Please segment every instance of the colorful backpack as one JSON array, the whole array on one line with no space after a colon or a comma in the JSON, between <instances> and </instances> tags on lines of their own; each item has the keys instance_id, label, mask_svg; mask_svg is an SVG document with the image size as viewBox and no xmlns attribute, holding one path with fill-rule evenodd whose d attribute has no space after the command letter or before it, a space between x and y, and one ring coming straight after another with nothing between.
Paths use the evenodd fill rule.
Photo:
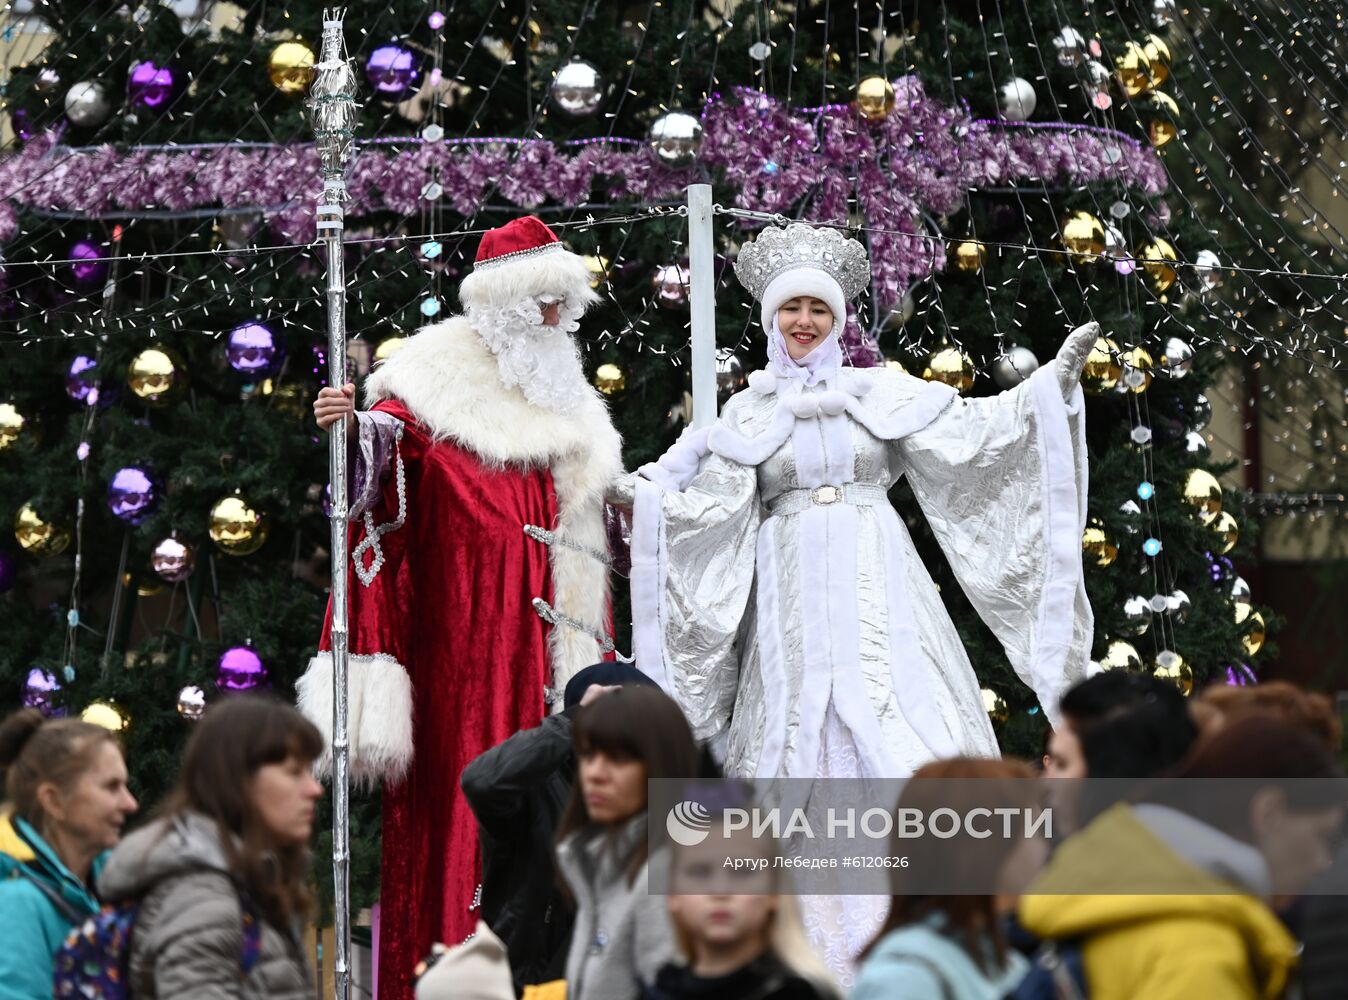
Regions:
<instances>
[{"instance_id":1,"label":"colorful backpack","mask_svg":"<svg viewBox=\"0 0 1348 1000\"><path fill-rule=\"evenodd\" d=\"M54 999L77 998L81 1000L129 1000L131 993L129 981L131 941L139 904L130 903L121 906L104 908L99 914L74 927L56 956L53 990ZM241 897L242 920L241 977L247 976L259 961L261 948L261 928L247 901Z\"/></svg>"}]
</instances>

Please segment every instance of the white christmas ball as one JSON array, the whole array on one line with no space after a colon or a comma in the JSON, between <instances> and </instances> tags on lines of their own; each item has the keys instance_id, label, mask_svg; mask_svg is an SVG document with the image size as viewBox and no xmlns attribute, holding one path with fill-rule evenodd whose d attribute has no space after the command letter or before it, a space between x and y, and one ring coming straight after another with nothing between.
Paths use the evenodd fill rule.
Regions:
<instances>
[{"instance_id":1,"label":"white christmas ball","mask_svg":"<svg viewBox=\"0 0 1348 1000\"><path fill-rule=\"evenodd\" d=\"M1177 337L1169 337L1166 342L1160 358L1159 366L1164 373L1173 378L1183 378L1192 370L1194 354L1193 348L1185 341Z\"/></svg>"},{"instance_id":2,"label":"white christmas ball","mask_svg":"<svg viewBox=\"0 0 1348 1000\"><path fill-rule=\"evenodd\" d=\"M1024 121L1029 119L1033 114L1037 105L1037 96L1030 82L1020 77L1014 77L1002 86L1000 92L1000 108L1003 118L1012 121Z\"/></svg>"},{"instance_id":3,"label":"white christmas ball","mask_svg":"<svg viewBox=\"0 0 1348 1000\"><path fill-rule=\"evenodd\" d=\"M1000 388L1009 389L1021 383L1041 365L1031 350L1022 346L1014 346L993 362L990 369L993 379Z\"/></svg>"},{"instance_id":4,"label":"white christmas ball","mask_svg":"<svg viewBox=\"0 0 1348 1000\"><path fill-rule=\"evenodd\" d=\"M1080 65L1084 61L1086 54L1086 40L1080 31L1073 27L1065 26L1053 39L1053 45L1056 51L1058 65L1068 68Z\"/></svg>"},{"instance_id":5,"label":"white christmas ball","mask_svg":"<svg viewBox=\"0 0 1348 1000\"><path fill-rule=\"evenodd\" d=\"M112 112L112 102L107 89L100 81L82 81L74 84L66 93L64 105L66 115L74 125L86 128L98 127L107 121Z\"/></svg>"}]
</instances>

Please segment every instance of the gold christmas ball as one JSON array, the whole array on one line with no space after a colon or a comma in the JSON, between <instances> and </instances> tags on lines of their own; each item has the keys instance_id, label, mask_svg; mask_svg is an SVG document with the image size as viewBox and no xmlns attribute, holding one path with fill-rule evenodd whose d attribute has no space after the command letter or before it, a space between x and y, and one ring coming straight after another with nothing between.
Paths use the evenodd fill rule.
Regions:
<instances>
[{"instance_id":1,"label":"gold christmas ball","mask_svg":"<svg viewBox=\"0 0 1348 1000\"><path fill-rule=\"evenodd\" d=\"M1206 525L1212 525L1222 510L1223 498L1222 486L1215 476L1203 469L1191 469L1186 475L1183 490L1184 500L1195 508L1201 522Z\"/></svg>"},{"instance_id":2,"label":"gold christmas ball","mask_svg":"<svg viewBox=\"0 0 1348 1000\"><path fill-rule=\"evenodd\" d=\"M1146 39L1143 45L1143 52L1147 62L1149 75L1154 88L1163 85L1169 77L1171 60L1171 50L1166 41L1156 34L1150 34Z\"/></svg>"},{"instance_id":3,"label":"gold christmas ball","mask_svg":"<svg viewBox=\"0 0 1348 1000\"><path fill-rule=\"evenodd\" d=\"M1177 123L1180 116L1180 110L1173 98L1166 94L1158 92L1152 95L1151 119L1148 124L1148 133L1152 145L1157 148L1163 147L1177 137L1178 133Z\"/></svg>"},{"instance_id":4,"label":"gold christmas ball","mask_svg":"<svg viewBox=\"0 0 1348 1000\"><path fill-rule=\"evenodd\" d=\"M1111 339L1102 337L1097 339L1089 353L1084 366L1081 380L1084 389L1089 393L1098 394L1112 391L1122 375L1122 367L1117 359L1120 347Z\"/></svg>"},{"instance_id":5,"label":"gold christmas ball","mask_svg":"<svg viewBox=\"0 0 1348 1000\"><path fill-rule=\"evenodd\" d=\"M1097 566L1101 568L1107 567L1114 562L1118 554L1118 547L1106 532L1102 524L1096 519L1091 519L1083 534L1082 544L1083 554Z\"/></svg>"},{"instance_id":6,"label":"gold christmas ball","mask_svg":"<svg viewBox=\"0 0 1348 1000\"><path fill-rule=\"evenodd\" d=\"M922 374L924 379L943 383L952 386L962 393L967 392L974 384L974 367L970 358L956 347L948 346L938 350L931 355Z\"/></svg>"},{"instance_id":7,"label":"gold christmas ball","mask_svg":"<svg viewBox=\"0 0 1348 1000\"><path fill-rule=\"evenodd\" d=\"M7 449L16 442L22 433L27 421L23 414L11 403L0 403L0 451Z\"/></svg>"},{"instance_id":8,"label":"gold christmas ball","mask_svg":"<svg viewBox=\"0 0 1348 1000\"><path fill-rule=\"evenodd\" d=\"M129 725L129 720L113 703L105 701L94 701L82 712L80 717L82 721L100 726L113 732L123 732Z\"/></svg>"},{"instance_id":9,"label":"gold christmas ball","mask_svg":"<svg viewBox=\"0 0 1348 1000\"><path fill-rule=\"evenodd\" d=\"M1152 89L1157 83L1152 76L1151 62L1143 45L1136 42L1129 42L1122 53L1115 59L1116 75L1121 87L1129 97L1136 97Z\"/></svg>"},{"instance_id":10,"label":"gold christmas ball","mask_svg":"<svg viewBox=\"0 0 1348 1000\"><path fill-rule=\"evenodd\" d=\"M144 350L133 359L128 369L127 382L132 392L147 405L162 406L170 404L181 394L187 383L187 374L182 359L173 349L166 347L152 347Z\"/></svg>"},{"instance_id":11,"label":"gold christmas ball","mask_svg":"<svg viewBox=\"0 0 1348 1000\"><path fill-rule=\"evenodd\" d=\"M391 336L380 342L374 353L373 358L376 363L386 361L404 347L408 342L409 338L405 336Z\"/></svg>"},{"instance_id":12,"label":"gold christmas ball","mask_svg":"<svg viewBox=\"0 0 1348 1000\"><path fill-rule=\"evenodd\" d=\"M25 550L35 556L51 556L58 555L66 549L71 542L72 536L68 527L60 523L43 520L37 513L30 502L23 505L16 514L14 525L14 532L17 541Z\"/></svg>"},{"instance_id":13,"label":"gold christmas ball","mask_svg":"<svg viewBox=\"0 0 1348 1000\"><path fill-rule=\"evenodd\" d=\"M1109 642L1105 654L1099 661L1102 668L1107 669L1124 669L1132 671L1141 671L1143 667L1143 662L1135 647L1130 642L1115 639Z\"/></svg>"},{"instance_id":14,"label":"gold christmas ball","mask_svg":"<svg viewBox=\"0 0 1348 1000\"><path fill-rule=\"evenodd\" d=\"M235 556L246 556L255 552L265 543L268 533L268 521L265 513L258 510L242 497L236 494L219 500L210 510L208 531L212 540L222 552Z\"/></svg>"},{"instance_id":15,"label":"gold christmas ball","mask_svg":"<svg viewBox=\"0 0 1348 1000\"><path fill-rule=\"evenodd\" d=\"M589 276L590 287L597 290L605 283L608 277L610 262L607 258L597 255L584 255L582 259Z\"/></svg>"},{"instance_id":16,"label":"gold christmas ball","mask_svg":"<svg viewBox=\"0 0 1348 1000\"><path fill-rule=\"evenodd\" d=\"M1167 650L1157 656L1153 676L1174 683L1179 689L1183 695L1188 696L1193 692L1194 680L1192 669L1178 653Z\"/></svg>"},{"instance_id":17,"label":"gold christmas ball","mask_svg":"<svg viewBox=\"0 0 1348 1000\"><path fill-rule=\"evenodd\" d=\"M984 687L981 691L984 706L993 724L1001 724L1007 721L1010 713L1007 705L1003 698L992 689Z\"/></svg>"},{"instance_id":18,"label":"gold christmas ball","mask_svg":"<svg viewBox=\"0 0 1348 1000\"><path fill-rule=\"evenodd\" d=\"M1136 346L1124 352L1120 359L1122 364L1122 376L1125 384L1132 393L1144 393L1151 383L1154 361L1149 352L1140 346Z\"/></svg>"},{"instance_id":19,"label":"gold christmas ball","mask_svg":"<svg viewBox=\"0 0 1348 1000\"><path fill-rule=\"evenodd\" d=\"M987 260L987 249L985 245L975 240L966 240L957 243L953 249L953 256L957 269L964 272L975 273L981 271Z\"/></svg>"},{"instance_id":20,"label":"gold christmas ball","mask_svg":"<svg viewBox=\"0 0 1348 1000\"><path fill-rule=\"evenodd\" d=\"M1166 292L1176 281L1177 273L1174 265L1178 258L1173 246L1167 240L1157 237L1137 248L1135 255L1141 267L1150 276L1153 287L1158 294Z\"/></svg>"},{"instance_id":21,"label":"gold christmas ball","mask_svg":"<svg viewBox=\"0 0 1348 1000\"><path fill-rule=\"evenodd\" d=\"M1245 651L1248 655L1252 656L1259 652L1265 642L1266 634L1266 625L1262 615L1246 602L1240 601L1235 603L1234 616L1235 623L1246 627L1242 642Z\"/></svg>"},{"instance_id":22,"label":"gold christmas ball","mask_svg":"<svg viewBox=\"0 0 1348 1000\"><path fill-rule=\"evenodd\" d=\"M278 45L272 52L268 62L268 71L271 82L281 93L292 95L304 93L308 88L313 75L313 69L316 59L314 52L303 43L295 41L287 41Z\"/></svg>"},{"instance_id":23,"label":"gold christmas ball","mask_svg":"<svg viewBox=\"0 0 1348 1000\"><path fill-rule=\"evenodd\" d=\"M1223 510L1212 520L1209 526L1219 537L1220 554L1224 555L1232 551L1239 541L1239 526L1234 516L1228 511Z\"/></svg>"},{"instance_id":24,"label":"gold christmas ball","mask_svg":"<svg viewBox=\"0 0 1348 1000\"><path fill-rule=\"evenodd\" d=\"M882 76L870 76L861 80L856 87L856 106L860 114L869 121L881 121L889 115L895 105L895 92L891 83Z\"/></svg>"},{"instance_id":25,"label":"gold christmas ball","mask_svg":"<svg viewBox=\"0 0 1348 1000\"><path fill-rule=\"evenodd\" d=\"M302 420L308 416L308 393L303 385L297 382L288 382L278 385L275 380L268 378L263 381L260 387L260 394L269 398L268 405L280 413Z\"/></svg>"},{"instance_id":26,"label":"gold christmas ball","mask_svg":"<svg viewBox=\"0 0 1348 1000\"><path fill-rule=\"evenodd\" d=\"M594 385L604 395L611 396L624 391L626 387L626 380L625 373L618 365L611 363L605 363L597 367L594 377Z\"/></svg>"},{"instance_id":27,"label":"gold christmas ball","mask_svg":"<svg viewBox=\"0 0 1348 1000\"><path fill-rule=\"evenodd\" d=\"M1083 211L1074 211L1064 216L1060 223L1062 245L1070 252L1073 263L1086 264L1096 261L1104 251L1106 244L1106 234L1103 222L1089 212Z\"/></svg>"}]
</instances>

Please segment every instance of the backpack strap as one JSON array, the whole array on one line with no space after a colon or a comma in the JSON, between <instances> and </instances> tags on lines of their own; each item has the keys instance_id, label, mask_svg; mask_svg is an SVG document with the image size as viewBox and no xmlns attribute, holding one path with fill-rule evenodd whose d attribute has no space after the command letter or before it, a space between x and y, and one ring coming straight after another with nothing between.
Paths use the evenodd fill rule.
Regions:
<instances>
[{"instance_id":1,"label":"backpack strap","mask_svg":"<svg viewBox=\"0 0 1348 1000\"><path fill-rule=\"evenodd\" d=\"M37 888L58 911L74 926L80 926L90 915L78 909L64 897L43 878L24 864L17 864L15 872Z\"/></svg>"}]
</instances>

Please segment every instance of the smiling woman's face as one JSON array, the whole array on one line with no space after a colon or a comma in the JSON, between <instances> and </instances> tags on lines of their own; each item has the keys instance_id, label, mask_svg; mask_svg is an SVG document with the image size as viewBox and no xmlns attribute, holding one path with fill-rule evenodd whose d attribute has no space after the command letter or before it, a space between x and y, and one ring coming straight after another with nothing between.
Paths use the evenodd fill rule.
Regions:
<instances>
[{"instance_id":1,"label":"smiling woman's face","mask_svg":"<svg viewBox=\"0 0 1348 1000\"><path fill-rule=\"evenodd\" d=\"M822 300L806 296L789 299L779 307L777 315L778 326L785 340L788 353L792 360L799 361L824 342L831 333L834 322L832 310Z\"/></svg>"}]
</instances>

